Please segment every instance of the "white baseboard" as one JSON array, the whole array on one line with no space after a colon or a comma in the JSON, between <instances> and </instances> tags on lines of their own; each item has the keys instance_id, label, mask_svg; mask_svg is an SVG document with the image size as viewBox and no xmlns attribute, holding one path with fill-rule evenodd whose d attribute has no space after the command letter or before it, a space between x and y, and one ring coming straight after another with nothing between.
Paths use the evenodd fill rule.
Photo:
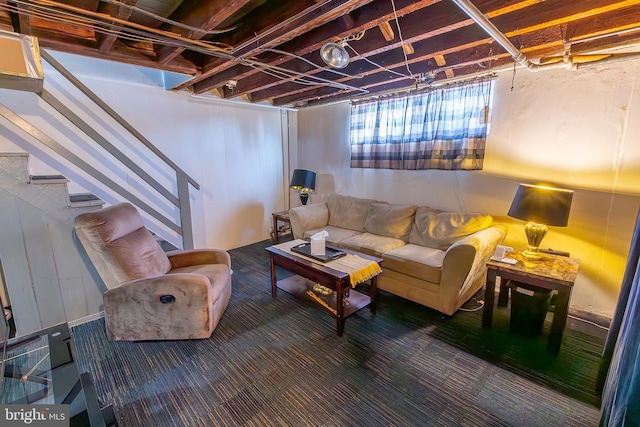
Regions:
<instances>
[{"instance_id":1,"label":"white baseboard","mask_svg":"<svg viewBox=\"0 0 640 427\"><path fill-rule=\"evenodd\" d=\"M104 311L100 311L100 312L81 318L73 320L68 322L69 327L72 327L102 318L104 317Z\"/></svg>"}]
</instances>

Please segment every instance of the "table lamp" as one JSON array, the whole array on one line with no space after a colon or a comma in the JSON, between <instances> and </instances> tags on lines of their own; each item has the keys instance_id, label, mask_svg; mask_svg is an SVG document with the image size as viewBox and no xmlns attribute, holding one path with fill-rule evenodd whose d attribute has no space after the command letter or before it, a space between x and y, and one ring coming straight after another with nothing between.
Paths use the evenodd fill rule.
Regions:
<instances>
[{"instance_id":1,"label":"table lamp","mask_svg":"<svg viewBox=\"0 0 640 427\"><path fill-rule=\"evenodd\" d=\"M302 205L306 205L309 197L308 193L315 190L316 173L312 171L301 169L295 169L291 178L290 187L293 189L300 191L300 198Z\"/></svg>"},{"instance_id":2,"label":"table lamp","mask_svg":"<svg viewBox=\"0 0 640 427\"><path fill-rule=\"evenodd\" d=\"M540 260L539 246L548 231L547 226L567 226L573 194L574 191L543 186L520 184L515 195L508 213L510 217L528 221L525 228L528 244L527 249L522 252L524 258L531 261Z\"/></svg>"}]
</instances>

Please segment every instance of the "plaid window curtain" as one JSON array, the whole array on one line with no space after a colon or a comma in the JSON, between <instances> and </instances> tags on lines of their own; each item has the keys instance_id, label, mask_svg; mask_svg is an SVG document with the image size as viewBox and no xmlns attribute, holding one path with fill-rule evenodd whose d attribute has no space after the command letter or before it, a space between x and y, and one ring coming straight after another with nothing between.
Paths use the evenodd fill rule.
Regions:
<instances>
[{"instance_id":1,"label":"plaid window curtain","mask_svg":"<svg viewBox=\"0 0 640 427\"><path fill-rule=\"evenodd\" d=\"M492 87L492 78L472 81L439 88L423 90L409 95L393 95L370 101L352 103L350 132L351 136L351 168L406 169L412 170L427 169L468 170L480 170L483 166L486 138L488 126L485 119L485 110L488 106Z\"/></svg>"}]
</instances>

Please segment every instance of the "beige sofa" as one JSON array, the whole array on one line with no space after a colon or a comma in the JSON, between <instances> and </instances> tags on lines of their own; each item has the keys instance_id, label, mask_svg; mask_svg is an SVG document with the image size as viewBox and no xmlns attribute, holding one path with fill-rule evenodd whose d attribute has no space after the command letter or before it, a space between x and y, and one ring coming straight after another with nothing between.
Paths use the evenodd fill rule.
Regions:
<instances>
[{"instance_id":1,"label":"beige sofa","mask_svg":"<svg viewBox=\"0 0 640 427\"><path fill-rule=\"evenodd\" d=\"M378 256L383 259L383 272L379 278L378 285L381 289L432 308L451 316L485 284L486 262L505 237L506 231L504 227L493 225L491 216L482 214L449 212L411 205L396 205L378 201L330 193L327 202L291 208L290 213L291 225L294 238L307 238L321 230L328 231L327 242L339 246Z\"/></svg>"}]
</instances>

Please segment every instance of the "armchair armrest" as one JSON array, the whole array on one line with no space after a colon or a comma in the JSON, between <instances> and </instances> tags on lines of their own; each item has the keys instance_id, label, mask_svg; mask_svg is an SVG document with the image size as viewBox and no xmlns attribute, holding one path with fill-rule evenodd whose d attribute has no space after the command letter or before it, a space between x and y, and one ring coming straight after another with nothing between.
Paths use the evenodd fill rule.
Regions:
<instances>
[{"instance_id":1,"label":"armchair armrest","mask_svg":"<svg viewBox=\"0 0 640 427\"><path fill-rule=\"evenodd\" d=\"M324 227L328 224L329 218L329 211L326 203L315 203L317 204L305 205L293 208L289 210L289 214L292 232L294 239L302 239L306 231Z\"/></svg>"},{"instance_id":2,"label":"armchair armrest","mask_svg":"<svg viewBox=\"0 0 640 427\"><path fill-rule=\"evenodd\" d=\"M490 227L467 236L456 242L447 249L443 262L441 280L441 303L448 301L452 302L457 301L459 296L463 295L470 291L472 286L486 274L486 263L495 251L496 246L504 240L507 230L502 226L494 225ZM458 309L452 305L449 307L443 307L443 311L450 315Z\"/></svg>"},{"instance_id":3,"label":"armchair armrest","mask_svg":"<svg viewBox=\"0 0 640 427\"><path fill-rule=\"evenodd\" d=\"M210 296L211 283L208 278L202 275L190 273L171 273L165 275L131 281L109 290L103 295L106 328L109 340L175 339L209 338L212 328L210 324L212 320Z\"/></svg>"},{"instance_id":4,"label":"armchair armrest","mask_svg":"<svg viewBox=\"0 0 640 427\"><path fill-rule=\"evenodd\" d=\"M178 251L166 254L167 255L172 266L172 268L176 268L195 265L208 264L226 264L230 269L231 265L230 257L227 251L216 249L194 249L192 250Z\"/></svg>"}]
</instances>

